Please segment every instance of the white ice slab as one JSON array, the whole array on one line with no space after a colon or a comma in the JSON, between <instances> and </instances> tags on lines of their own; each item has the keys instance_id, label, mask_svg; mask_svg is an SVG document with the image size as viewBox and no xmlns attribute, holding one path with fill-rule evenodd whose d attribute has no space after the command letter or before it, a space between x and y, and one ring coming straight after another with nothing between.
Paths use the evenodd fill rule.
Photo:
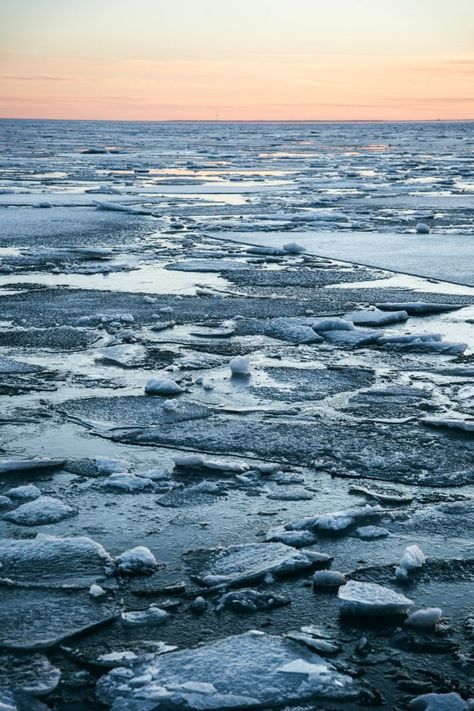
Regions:
<instances>
[{"instance_id":1,"label":"white ice slab","mask_svg":"<svg viewBox=\"0 0 474 711\"><path fill-rule=\"evenodd\" d=\"M268 232L251 231L245 232L208 233L218 238L229 239L248 244L282 248L290 239L298 242L310 253L324 257L387 269L412 275L432 278L474 286L474 237L470 235L440 234L420 235L391 232L380 233L372 232L323 231L319 232Z\"/></svg>"}]
</instances>

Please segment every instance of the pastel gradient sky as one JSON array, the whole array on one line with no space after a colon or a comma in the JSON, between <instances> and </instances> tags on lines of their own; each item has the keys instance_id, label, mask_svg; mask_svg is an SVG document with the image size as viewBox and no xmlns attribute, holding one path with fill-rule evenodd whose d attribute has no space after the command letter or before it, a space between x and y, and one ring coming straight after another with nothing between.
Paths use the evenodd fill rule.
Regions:
<instances>
[{"instance_id":1,"label":"pastel gradient sky","mask_svg":"<svg viewBox=\"0 0 474 711\"><path fill-rule=\"evenodd\" d=\"M268 119L272 120L355 119L474 119L474 0L0 0L0 117L161 120Z\"/></svg>"}]
</instances>

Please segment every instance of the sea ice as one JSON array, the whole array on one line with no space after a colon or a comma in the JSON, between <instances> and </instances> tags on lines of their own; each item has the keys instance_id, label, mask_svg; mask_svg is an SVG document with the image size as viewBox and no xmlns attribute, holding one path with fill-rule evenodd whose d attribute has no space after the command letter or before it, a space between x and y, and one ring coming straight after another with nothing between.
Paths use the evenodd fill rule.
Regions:
<instances>
[{"instance_id":1,"label":"sea ice","mask_svg":"<svg viewBox=\"0 0 474 711\"><path fill-rule=\"evenodd\" d=\"M51 586L58 584L70 582L79 582L83 579L94 579L105 572L112 562L112 558L102 546L91 539L86 537L58 537L45 534L37 534L35 538L21 539L0 539L0 560L2 577L25 582L33 581L37 583L44 582Z\"/></svg>"},{"instance_id":2,"label":"sea ice","mask_svg":"<svg viewBox=\"0 0 474 711\"><path fill-rule=\"evenodd\" d=\"M118 614L118 604L113 602L93 599L87 591L54 589L48 589L47 593L42 589L22 588L20 595L17 587L1 587L0 592L0 645L5 648L20 650L38 650L54 646L74 635L85 632L115 619Z\"/></svg>"},{"instance_id":3,"label":"sea ice","mask_svg":"<svg viewBox=\"0 0 474 711\"><path fill-rule=\"evenodd\" d=\"M357 528L355 532L357 536L363 540L375 540L386 537L390 534L386 529L381 527L369 525Z\"/></svg>"},{"instance_id":4,"label":"sea ice","mask_svg":"<svg viewBox=\"0 0 474 711\"><path fill-rule=\"evenodd\" d=\"M361 507L327 513L305 518L285 525L286 530L307 530L314 531L319 530L337 532L345 531L359 522L368 520L379 519L385 511L379 506L366 505Z\"/></svg>"},{"instance_id":5,"label":"sea ice","mask_svg":"<svg viewBox=\"0 0 474 711\"><path fill-rule=\"evenodd\" d=\"M152 552L146 546L138 546L124 552L116 558L117 571L121 573L125 573L129 575L143 574L147 574L154 571L158 567L158 563Z\"/></svg>"},{"instance_id":6,"label":"sea ice","mask_svg":"<svg viewBox=\"0 0 474 711\"><path fill-rule=\"evenodd\" d=\"M337 672L331 664L310 650L286 638L253 631L243 634L225 638L197 648L173 652L159 656L151 662L132 667L133 673L123 668L113 670L99 680L97 690L98 699L118 711L132 708L136 711L192 708L207 711L214 709L272 708L295 702L318 698L333 699L344 699L357 697L357 689L351 677ZM145 677L150 674L151 680L135 688L133 679Z\"/></svg>"},{"instance_id":7,"label":"sea ice","mask_svg":"<svg viewBox=\"0 0 474 711\"><path fill-rule=\"evenodd\" d=\"M409 573L422 567L426 561L426 557L420 548L416 545L407 546L398 566L395 571L395 574L398 579L403 580L407 578Z\"/></svg>"},{"instance_id":8,"label":"sea ice","mask_svg":"<svg viewBox=\"0 0 474 711\"><path fill-rule=\"evenodd\" d=\"M366 616L379 616L386 615L405 614L409 608L413 606L413 602L404 596L378 584L354 581L352 580L339 588L338 595L340 602L340 609L343 614Z\"/></svg>"},{"instance_id":9,"label":"sea ice","mask_svg":"<svg viewBox=\"0 0 474 711\"><path fill-rule=\"evenodd\" d=\"M270 592L262 592L251 589L244 589L236 591L230 591L222 595L217 602L217 611L224 609L228 609L239 612L249 613L271 609L277 607L284 606L290 603L290 598L286 595Z\"/></svg>"},{"instance_id":10,"label":"sea ice","mask_svg":"<svg viewBox=\"0 0 474 711\"><path fill-rule=\"evenodd\" d=\"M215 586L227 584L241 584L264 577L268 573L278 576L285 576L310 567L318 563L326 563L332 560L330 556L310 550L298 550L281 543L256 543L236 545L222 549L218 549L209 552L209 560L205 572L201 574L201 581L208 586Z\"/></svg>"},{"instance_id":11,"label":"sea ice","mask_svg":"<svg viewBox=\"0 0 474 711\"><path fill-rule=\"evenodd\" d=\"M236 356L229 362L229 366L231 371L233 375L245 375L249 373L250 369L250 358L247 356Z\"/></svg>"},{"instance_id":12,"label":"sea ice","mask_svg":"<svg viewBox=\"0 0 474 711\"><path fill-rule=\"evenodd\" d=\"M152 378L146 383L145 392L148 395L154 395L166 397L174 397L185 392L185 390L173 380L165 378Z\"/></svg>"},{"instance_id":13,"label":"sea ice","mask_svg":"<svg viewBox=\"0 0 474 711\"><path fill-rule=\"evenodd\" d=\"M41 496L36 499L27 503L23 504L14 510L4 514L3 518L18 524L29 526L44 525L58 522L74 515L78 512L74 508L55 498L47 496Z\"/></svg>"},{"instance_id":14,"label":"sea ice","mask_svg":"<svg viewBox=\"0 0 474 711\"><path fill-rule=\"evenodd\" d=\"M440 622L442 615L442 610L439 608L424 608L411 613L405 621L405 625L419 629L433 629Z\"/></svg>"},{"instance_id":15,"label":"sea ice","mask_svg":"<svg viewBox=\"0 0 474 711\"><path fill-rule=\"evenodd\" d=\"M0 460L0 474L21 471L30 471L55 468L62 466L65 462L65 460L34 458L36 459L20 460L10 459Z\"/></svg>"},{"instance_id":16,"label":"sea ice","mask_svg":"<svg viewBox=\"0 0 474 711\"><path fill-rule=\"evenodd\" d=\"M447 694L430 693L419 696L412 700L409 705L409 711L469 711L472 707L469 703L465 702L456 692L446 693Z\"/></svg>"},{"instance_id":17,"label":"sea ice","mask_svg":"<svg viewBox=\"0 0 474 711\"><path fill-rule=\"evenodd\" d=\"M131 493L143 491L152 487L153 483L151 480L144 477L129 473L115 473L107 477L103 483L103 485L106 489Z\"/></svg>"},{"instance_id":18,"label":"sea ice","mask_svg":"<svg viewBox=\"0 0 474 711\"><path fill-rule=\"evenodd\" d=\"M23 500L35 499L41 496L41 491L36 485L31 484L17 487L10 489L4 494L10 498Z\"/></svg>"},{"instance_id":19,"label":"sea ice","mask_svg":"<svg viewBox=\"0 0 474 711\"><path fill-rule=\"evenodd\" d=\"M446 417L447 418L428 417L421 419L425 424L440 428L446 428L469 432L474 432L474 419L470 418Z\"/></svg>"},{"instance_id":20,"label":"sea ice","mask_svg":"<svg viewBox=\"0 0 474 711\"><path fill-rule=\"evenodd\" d=\"M338 588L346 583L346 576L341 572L333 570L325 570L323 571L317 571L313 574L313 578L312 580L314 588Z\"/></svg>"},{"instance_id":21,"label":"sea ice","mask_svg":"<svg viewBox=\"0 0 474 711\"><path fill-rule=\"evenodd\" d=\"M96 470L99 475L108 475L116 473L121 473L125 472L129 469L129 465L126 461L118 459L105 457L95 457L95 464Z\"/></svg>"},{"instance_id":22,"label":"sea ice","mask_svg":"<svg viewBox=\"0 0 474 711\"><path fill-rule=\"evenodd\" d=\"M345 315L347 319L357 326L377 327L405 321L409 318L408 314L405 310L397 311L382 311L378 309L365 309L367 310L353 311Z\"/></svg>"},{"instance_id":23,"label":"sea ice","mask_svg":"<svg viewBox=\"0 0 474 711\"><path fill-rule=\"evenodd\" d=\"M365 330L357 328L353 330L340 330L324 331L324 339L337 346L352 348L361 347L377 343L383 332L372 330Z\"/></svg>"},{"instance_id":24,"label":"sea ice","mask_svg":"<svg viewBox=\"0 0 474 711\"><path fill-rule=\"evenodd\" d=\"M300 548L309 545L313 545L317 540L315 535L310 531L301 530L296 531L286 530L285 530L283 526L270 530L264 539L268 542L279 542L296 548Z\"/></svg>"},{"instance_id":25,"label":"sea ice","mask_svg":"<svg viewBox=\"0 0 474 711\"><path fill-rule=\"evenodd\" d=\"M0 654L0 693L6 690L18 690L36 697L50 694L57 686L61 677L61 673L59 669L51 664L45 654L38 653L20 657L6 654ZM0 701L0 711L2 706Z\"/></svg>"},{"instance_id":26,"label":"sea ice","mask_svg":"<svg viewBox=\"0 0 474 711\"><path fill-rule=\"evenodd\" d=\"M376 307L381 310L388 311L405 311L411 316L418 316L438 314L462 308L460 304L441 303L418 301L412 302L395 302L377 303Z\"/></svg>"},{"instance_id":27,"label":"sea ice","mask_svg":"<svg viewBox=\"0 0 474 711\"><path fill-rule=\"evenodd\" d=\"M174 458L175 467L179 469L190 469L203 470L212 473L217 473L226 472L239 474L244 473L249 470L249 465L245 463L228 460L214 459L210 459L201 455L193 454L181 455Z\"/></svg>"},{"instance_id":28,"label":"sea ice","mask_svg":"<svg viewBox=\"0 0 474 711\"><path fill-rule=\"evenodd\" d=\"M121 615L121 620L124 625L129 626L158 626L163 624L169 617L169 613L152 604L150 607L145 610L124 612Z\"/></svg>"},{"instance_id":29,"label":"sea ice","mask_svg":"<svg viewBox=\"0 0 474 711\"><path fill-rule=\"evenodd\" d=\"M288 243L283 245L283 250L285 253L292 254L300 254L304 252L305 252L305 248L295 242L291 242L293 243Z\"/></svg>"},{"instance_id":30,"label":"sea ice","mask_svg":"<svg viewBox=\"0 0 474 711\"><path fill-rule=\"evenodd\" d=\"M354 330L354 325L352 321L346 319L335 317L330 318L322 318L316 319L312 324L312 329L318 333L329 331L337 331L344 330L349 331Z\"/></svg>"},{"instance_id":31,"label":"sea ice","mask_svg":"<svg viewBox=\"0 0 474 711\"><path fill-rule=\"evenodd\" d=\"M417 234L429 234L430 230L429 226L425 223L417 223L415 228Z\"/></svg>"}]
</instances>

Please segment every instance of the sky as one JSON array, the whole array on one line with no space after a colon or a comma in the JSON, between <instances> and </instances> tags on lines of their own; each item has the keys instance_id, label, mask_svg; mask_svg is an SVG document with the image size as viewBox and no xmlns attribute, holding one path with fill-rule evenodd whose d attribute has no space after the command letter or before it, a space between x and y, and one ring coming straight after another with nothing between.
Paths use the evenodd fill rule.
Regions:
<instances>
[{"instance_id":1,"label":"sky","mask_svg":"<svg viewBox=\"0 0 474 711\"><path fill-rule=\"evenodd\" d=\"M171 120L387 120L474 119L474 0L0 0L0 118L20 118Z\"/></svg>"}]
</instances>

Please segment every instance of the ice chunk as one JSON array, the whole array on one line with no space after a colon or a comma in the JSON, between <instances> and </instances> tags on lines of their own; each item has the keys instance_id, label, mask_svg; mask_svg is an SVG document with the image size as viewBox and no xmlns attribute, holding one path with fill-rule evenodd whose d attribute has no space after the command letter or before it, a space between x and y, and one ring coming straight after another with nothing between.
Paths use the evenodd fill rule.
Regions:
<instances>
[{"instance_id":1,"label":"ice chunk","mask_svg":"<svg viewBox=\"0 0 474 711\"><path fill-rule=\"evenodd\" d=\"M323 332L324 334L324 339L338 346L351 348L360 347L373 344L377 342L381 335L384 335L380 331L370 330L355 329L353 330L336 330Z\"/></svg>"},{"instance_id":2,"label":"ice chunk","mask_svg":"<svg viewBox=\"0 0 474 711\"><path fill-rule=\"evenodd\" d=\"M430 229L428 225L425 223L421 223L421 222L416 224L416 233L419 234L428 234L430 233Z\"/></svg>"},{"instance_id":3,"label":"ice chunk","mask_svg":"<svg viewBox=\"0 0 474 711\"><path fill-rule=\"evenodd\" d=\"M135 344L120 344L122 345L108 346L97 350L94 361L106 365L111 365L123 368L129 368L140 364L146 354L145 347Z\"/></svg>"},{"instance_id":4,"label":"ice chunk","mask_svg":"<svg viewBox=\"0 0 474 711\"><path fill-rule=\"evenodd\" d=\"M92 584L89 589L89 595L94 598L98 598L106 596L106 592L100 585L96 584Z\"/></svg>"},{"instance_id":5,"label":"ice chunk","mask_svg":"<svg viewBox=\"0 0 474 711\"><path fill-rule=\"evenodd\" d=\"M471 705L466 702L455 692L454 692L444 694L430 693L419 696L412 700L409 705L409 711L468 711L472 708Z\"/></svg>"},{"instance_id":6,"label":"ice chunk","mask_svg":"<svg viewBox=\"0 0 474 711\"><path fill-rule=\"evenodd\" d=\"M317 563L325 563L331 560L330 556L308 550L298 550L281 543L256 543L231 546L227 548L210 551L209 562L206 570L201 576L202 582L208 586L228 584L240 584L261 578L270 573L279 576L288 575L310 567Z\"/></svg>"},{"instance_id":7,"label":"ice chunk","mask_svg":"<svg viewBox=\"0 0 474 711\"><path fill-rule=\"evenodd\" d=\"M147 610L124 612L121 616L122 623L128 626L158 626L163 624L169 617L169 613L152 604Z\"/></svg>"},{"instance_id":8,"label":"ice chunk","mask_svg":"<svg viewBox=\"0 0 474 711\"><path fill-rule=\"evenodd\" d=\"M60 670L52 665L46 656L40 653L23 656L4 654L0 654L0 693L8 689L19 691L36 696L42 696L51 693L58 685L61 675ZM0 711L2 706L0 701Z\"/></svg>"},{"instance_id":9,"label":"ice chunk","mask_svg":"<svg viewBox=\"0 0 474 711\"><path fill-rule=\"evenodd\" d=\"M2 586L0 610L0 645L5 648L21 650L38 650L53 646L70 637L87 631L116 618L118 613L118 606L116 602L93 599L87 591L54 589L37 589L26 587L18 595L18 588Z\"/></svg>"},{"instance_id":10,"label":"ice chunk","mask_svg":"<svg viewBox=\"0 0 474 711\"><path fill-rule=\"evenodd\" d=\"M421 609L411 613L404 623L407 625L419 629L432 629L438 624L442 616L442 610L439 608L431 608Z\"/></svg>"},{"instance_id":11,"label":"ice chunk","mask_svg":"<svg viewBox=\"0 0 474 711\"><path fill-rule=\"evenodd\" d=\"M239 612L244 612L248 613L267 610L277 607L284 606L290 603L290 598L286 595L270 592L262 592L251 589L245 589L241 590L227 592L218 599L217 604L217 612L225 608Z\"/></svg>"},{"instance_id":12,"label":"ice chunk","mask_svg":"<svg viewBox=\"0 0 474 711\"><path fill-rule=\"evenodd\" d=\"M18 524L29 526L44 525L58 522L74 515L78 512L74 508L55 498L47 496L41 496L33 501L23 504L16 509L5 514L3 518Z\"/></svg>"},{"instance_id":13,"label":"ice chunk","mask_svg":"<svg viewBox=\"0 0 474 711\"><path fill-rule=\"evenodd\" d=\"M467 418L447 417L445 418L427 417L420 420L424 423L428 425L440 428L447 428L469 432L474 432L474 418Z\"/></svg>"},{"instance_id":14,"label":"ice chunk","mask_svg":"<svg viewBox=\"0 0 474 711\"><path fill-rule=\"evenodd\" d=\"M286 638L254 631L244 634L225 638L213 643L192 649L173 652L160 656L151 662L134 666L132 675L116 669L100 679L97 685L97 693L99 700L118 709L132 708L136 711L146 711L151 705L156 711L172 708L180 709L191 708L208 711L212 709L273 708L300 701L308 701L315 698L336 699L354 698L357 694L356 686L350 677L336 671L333 666L317 654ZM134 687L134 678L144 678L148 673L153 681Z\"/></svg>"},{"instance_id":15,"label":"ice chunk","mask_svg":"<svg viewBox=\"0 0 474 711\"><path fill-rule=\"evenodd\" d=\"M360 507L308 517L292 523L286 524L285 527L288 530L320 530L338 532L344 531L361 521L376 519L380 518L384 512L383 508L377 505L375 506L368 505Z\"/></svg>"},{"instance_id":16,"label":"ice chunk","mask_svg":"<svg viewBox=\"0 0 474 711\"><path fill-rule=\"evenodd\" d=\"M285 250L277 248L260 246L252 246L246 248L246 252L250 254L264 255L273 256L282 256L286 254Z\"/></svg>"},{"instance_id":17,"label":"ice chunk","mask_svg":"<svg viewBox=\"0 0 474 711\"><path fill-rule=\"evenodd\" d=\"M166 397L174 397L186 391L173 380L165 378L152 378L146 383L145 392L148 395L156 395Z\"/></svg>"},{"instance_id":18,"label":"ice chunk","mask_svg":"<svg viewBox=\"0 0 474 711\"><path fill-rule=\"evenodd\" d=\"M34 539L0 539L0 559L2 575L12 580L44 582L51 586L55 583L81 582L83 577L95 579L99 575L103 574L105 570L112 562L112 558L102 546L91 539L86 537L76 537L64 538L39 533Z\"/></svg>"},{"instance_id":19,"label":"ice chunk","mask_svg":"<svg viewBox=\"0 0 474 711\"><path fill-rule=\"evenodd\" d=\"M98 475L109 475L114 473L118 473L125 472L129 469L129 464L123 460L105 457L96 457L95 461L95 465Z\"/></svg>"},{"instance_id":20,"label":"ice chunk","mask_svg":"<svg viewBox=\"0 0 474 711\"><path fill-rule=\"evenodd\" d=\"M22 460L10 459L0 460L0 474L21 471L30 471L42 469L47 469L61 467L65 462L65 460L34 458L36 459Z\"/></svg>"},{"instance_id":21,"label":"ice chunk","mask_svg":"<svg viewBox=\"0 0 474 711\"><path fill-rule=\"evenodd\" d=\"M354 330L354 325L352 321L341 318L335 317L330 318L320 318L315 320L312 325L312 328L318 333L329 331L334 331L345 330L347 331Z\"/></svg>"},{"instance_id":22,"label":"ice chunk","mask_svg":"<svg viewBox=\"0 0 474 711\"><path fill-rule=\"evenodd\" d=\"M295 242L291 242L293 243L288 243L282 246L285 253L292 254L299 254L304 252L305 248Z\"/></svg>"},{"instance_id":23,"label":"ice chunk","mask_svg":"<svg viewBox=\"0 0 474 711\"><path fill-rule=\"evenodd\" d=\"M386 325L406 321L409 317L407 312L403 310L386 312L376 309L368 310L353 311L345 315L347 319L357 326L369 326L373 327Z\"/></svg>"},{"instance_id":24,"label":"ice chunk","mask_svg":"<svg viewBox=\"0 0 474 711\"><path fill-rule=\"evenodd\" d=\"M239 474L248 471L249 467L246 463L237 462L228 460L209 459L201 455L181 455L174 458L175 468L188 469L204 470L211 473L227 472Z\"/></svg>"},{"instance_id":25,"label":"ice chunk","mask_svg":"<svg viewBox=\"0 0 474 711\"><path fill-rule=\"evenodd\" d=\"M421 338L418 333L409 337L397 336L380 339L380 344L386 346L417 353L431 353L443 355L451 355L455 356L462 355L468 346L466 343L452 342L442 342L438 339L432 338Z\"/></svg>"},{"instance_id":26,"label":"ice chunk","mask_svg":"<svg viewBox=\"0 0 474 711\"><path fill-rule=\"evenodd\" d=\"M296 548L300 548L309 545L313 545L316 541L316 536L311 531L301 530L296 531L286 530L282 526L269 531L266 536L265 540L268 542L279 542Z\"/></svg>"},{"instance_id":27,"label":"ice chunk","mask_svg":"<svg viewBox=\"0 0 474 711\"><path fill-rule=\"evenodd\" d=\"M107 489L131 493L143 491L152 487L154 483L149 479L129 473L115 473L106 478L102 485Z\"/></svg>"},{"instance_id":28,"label":"ice chunk","mask_svg":"<svg viewBox=\"0 0 474 711\"><path fill-rule=\"evenodd\" d=\"M406 311L411 316L418 316L429 315L447 312L460 309L463 306L459 304L439 303L418 301L416 302L394 302L380 303L376 304L377 308L386 311Z\"/></svg>"},{"instance_id":29,"label":"ice chunk","mask_svg":"<svg viewBox=\"0 0 474 711\"><path fill-rule=\"evenodd\" d=\"M41 490L36 486L32 484L13 488L4 493L9 497L15 499L26 500L31 499L35 499L41 496Z\"/></svg>"},{"instance_id":30,"label":"ice chunk","mask_svg":"<svg viewBox=\"0 0 474 711\"><path fill-rule=\"evenodd\" d=\"M158 563L152 552L146 546L137 546L137 547L127 550L116 558L117 571L131 575L140 574L146 574L154 571L158 567Z\"/></svg>"},{"instance_id":31,"label":"ice chunk","mask_svg":"<svg viewBox=\"0 0 474 711\"><path fill-rule=\"evenodd\" d=\"M379 339L379 343L383 345L388 344L386 345L408 344L422 342L439 342L443 339L440 333L414 333L413 334L409 334L382 336Z\"/></svg>"},{"instance_id":32,"label":"ice chunk","mask_svg":"<svg viewBox=\"0 0 474 711\"><path fill-rule=\"evenodd\" d=\"M233 375L245 375L249 373L250 369L250 358L247 356L236 356L229 362L229 366Z\"/></svg>"},{"instance_id":33,"label":"ice chunk","mask_svg":"<svg viewBox=\"0 0 474 711\"><path fill-rule=\"evenodd\" d=\"M311 322L306 323L302 323L301 320L288 318L276 318L271 321L268 327L268 335L286 341L296 343L305 343L309 344L322 343L323 339L311 327Z\"/></svg>"},{"instance_id":34,"label":"ice chunk","mask_svg":"<svg viewBox=\"0 0 474 711\"><path fill-rule=\"evenodd\" d=\"M316 571L313 575L313 587L318 588L337 588L346 583L346 576L341 572L333 570L326 570L322 571Z\"/></svg>"},{"instance_id":35,"label":"ice chunk","mask_svg":"<svg viewBox=\"0 0 474 711\"><path fill-rule=\"evenodd\" d=\"M143 208L139 208L131 206L131 205L94 200L94 203L98 209L125 212L131 214L144 215L148 215L152 214L151 211Z\"/></svg>"},{"instance_id":36,"label":"ice chunk","mask_svg":"<svg viewBox=\"0 0 474 711\"><path fill-rule=\"evenodd\" d=\"M416 545L406 546L405 551L395 572L396 577L401 580L406 579L409 573L422 567L426 560L425 556L421 549Z\"/></svg>"},{"instance_id":37,"label":"ice chunk","mask_svg":"<svg viewBox=\"0 0 474 711\"><path fill-rule=\"evenodd\" d=\"M341 612L348 615L375 616L403 614L414 604L411 600L402 595L397 593L390 589L374 583L359 582L351 580L339 588L338 594Z\"/></svg>"},{"instance_id":38,"label":"ice chunk","mask_svg":"<svg viewBox=\"0 0 474 711\"><path fill-rule=\"evenodd\" d=\"M386 529L381 527L370 525L357 528L355 532L357 536L363 540L375 540L386 537L390 534Z\"/></svg>"}]
</instances>

